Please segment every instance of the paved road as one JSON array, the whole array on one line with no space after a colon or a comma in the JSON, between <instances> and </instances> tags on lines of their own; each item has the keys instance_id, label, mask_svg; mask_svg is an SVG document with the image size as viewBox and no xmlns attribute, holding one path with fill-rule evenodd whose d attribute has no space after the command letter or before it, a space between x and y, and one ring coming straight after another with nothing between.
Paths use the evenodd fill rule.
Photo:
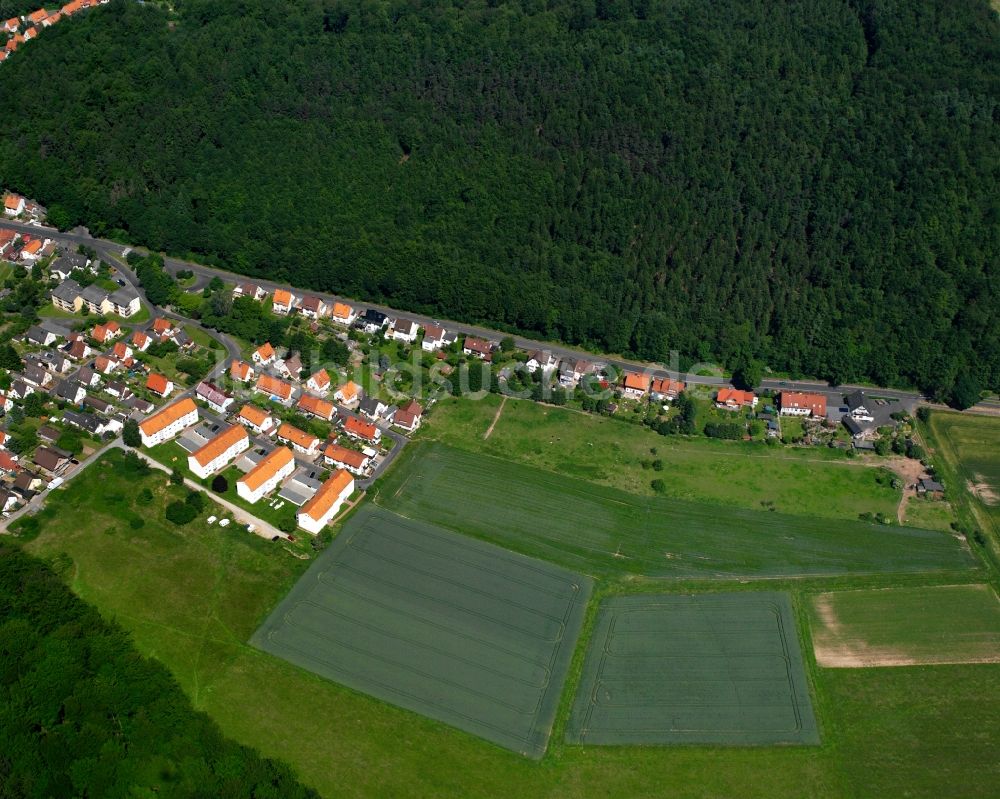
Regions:
<instances>
[{"instance_id":1,"label":"paved road","mask_svg":"<svg viewBox=\"0 0 1000 799\"><path fill-rule=\"evenodd\" d=\"M852 384L837 386L815 381L795 380L765 380L760 388L775 390L786 389L821 392L832 399L860 388L880 397L898 400L910 408L926 399L920 392L856 385ZM615 357L600 356L575 348L514 335L516 347L527 350L543 349L560 358L580 358L600 361L620 369L649 370L654 377L679 376L659 366ZM37 235L42 231L49 237L60 241L89 246L104 254L121 253L124 248L121 244L92 237L86 229L80 228L64 233L51 229L4 221L5 226ZM165 267L171 274L183 269L191 270L201 279L217 276L229 282L247 281L256 283L271 291L289 286L259 278L247 276L171 257L164 257ZM370 307L393 316L402 315L422 325L439 321L448 329L464 335L471 335L496 340L508 334L484 327L450 320L441 320L372 303L360 303L366 307ZM725 378L687 374L682 377L691 385L726 386L731 384ZM357 300L327 293L307 291L329 302L340 301L357 304ZM1000 409L1000 400L986 400L975 409L994 414ZM136 251L144 253L149 251L140 247L132 247Z\"/></svg>"}]
</instances>

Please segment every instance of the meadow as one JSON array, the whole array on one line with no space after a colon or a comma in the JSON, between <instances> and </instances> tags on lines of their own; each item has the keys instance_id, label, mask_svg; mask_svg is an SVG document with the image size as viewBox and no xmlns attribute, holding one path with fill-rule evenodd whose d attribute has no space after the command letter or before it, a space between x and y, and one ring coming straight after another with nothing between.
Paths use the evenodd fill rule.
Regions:
<instances>
[{"instance_id":1,"label":"meadow","mask_svg":"<svg viewBox=\"0 0 1000 799\"><path fill-rule=\"evenodd\" d=\"M538 763L450 727L352 691L248 645L248 638L309 565L279 545L196 521L179 528L163 521L163 506L174 490L160 473L136 481L102 465L118 455L112 453L50 498L38 536L24 545L33 553L60 560L74 591L129 631L142 651L166 664L198 708L210 714L229 736L291 764L303 780L330 797L394 796L483 798L505 795L578 798L632 796L785 798L890 795L992 797L1000 778L1000 665L886 669L816 669L805 612L810 595L844 580L771 581L768 589L790 591L822 743L806 747L590 747L565 744L562 735L583 662L583 646L576 650L546 758ZM151 505L139 506L135 499L146 486L155 494ZM593 627L596 602L592 602L582 639ZM132 530L127 520L136 515L146 520L141 529ZM749 590L750 586L726 583L725 590ZM894 576L894 580L913 581L925 578Z\"/></svg>"},{"instance_id":2,"label":"meadow","mask_svg":"<svg viewBox=\"0 0 1000 799\"><path fill-rule=\"evenodd\" d=\"M488 454L635 494L653 496L652 480L662 479L665 497L755 509L773 508L778 512L826 518L855 520L864 512L895 518L901 492L891 486L891 476L875 458L850 458L841 450L813 447L769 446L761 442L730 442L702 437L662 436L643 426L583 412L521 400L507 400L488 438L483 438L496 417L502 398L491 394L478 401L447 398L434 405L420 436L473 452Z\"/></svg>"},{"instance_id":3,"label":"meadow","mask_svg":"<svg viewBox=\"0 0 1000 799\"><path fill-rule=\"evenodd\" d=\"M404 516L427 521L592 575L634 575L656 577L738 578L862 573L966 570L976 562L955 537L943 533L854 521L839 521L653 497L642 497L550 472L433 443L410 445L378 489L376 503Z\"/></svg>"}]
</instances>

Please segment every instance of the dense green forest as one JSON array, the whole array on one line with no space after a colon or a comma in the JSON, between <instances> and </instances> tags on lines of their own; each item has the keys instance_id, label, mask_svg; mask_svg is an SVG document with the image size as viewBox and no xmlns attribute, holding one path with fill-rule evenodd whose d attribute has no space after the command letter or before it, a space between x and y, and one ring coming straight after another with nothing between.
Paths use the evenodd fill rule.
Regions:
<instances>
[{"instance_id":1,"label":"dense green forest","mask_svg":"<svg viewBox=\"0 0 1000 799\"><path fill-rule=\"evenodd\" d=\"M0 545L0 797L190 797L313 797L318 795L298 783L288 768L226 738L207 716L195 711L165 667L138 654L124 631L104 621L95 609L76 598L45 563L7 545Z\"/></svg>"},{"instance_id":2,"label":"dense green forest","mask_svg":"<svg viewBox=\"0 0 1000 799\"><path fill-rule=\"evenodd\" d=\"M183 0L173 18L156 9L120 0L55 27L0 70L0 180L51 206L52 218L252 274L653 359L679 349L686 361L754 362L795 375L909 384L946 397L960 375L980 386L1000 386L1000 131L1000 26L985 0L521 0Z\"/></svg>"}]
</instances>

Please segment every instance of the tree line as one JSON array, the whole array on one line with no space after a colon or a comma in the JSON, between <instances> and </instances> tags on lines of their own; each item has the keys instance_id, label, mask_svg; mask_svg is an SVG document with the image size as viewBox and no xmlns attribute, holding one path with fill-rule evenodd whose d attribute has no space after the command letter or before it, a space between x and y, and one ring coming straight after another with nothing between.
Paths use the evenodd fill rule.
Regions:
<instances>
[{"instance_id":1,"label":"tree line","mask_svg":"<svg viewBox=\"0 0 1000 799\"><path fill-rule=\"evenodd\" d=\"M51 218L250 274L654 360L679 349L683 366L704 361L764 367L789 375L918 387L936 397L971 396L1000 384L1000 232L996 207L1000 28L984 0L864 0L763 4L734 0L452 1L186 0L172 19L160 9L119 1L56 26L0 72L0 110L5 121L0 167L7 183L49 205ZM38 102L38 85L59 85L59 102Z\"/></svg>"}]
</instances>

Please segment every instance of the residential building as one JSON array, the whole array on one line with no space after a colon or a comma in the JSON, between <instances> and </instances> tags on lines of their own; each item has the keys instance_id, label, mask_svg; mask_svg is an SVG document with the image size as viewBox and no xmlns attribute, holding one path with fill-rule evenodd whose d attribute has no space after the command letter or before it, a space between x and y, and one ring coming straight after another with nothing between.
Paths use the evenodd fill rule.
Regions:
<instances>
[{"instance_id":1,"label":"residential building","mask_svg":"<svg viewBox=\"0 0 1000 799\"><path fill-rule=\"evenodd\" d=\"M291 399L293 392L293 386L271 375L264 374L260 375L255 385L255 391L261 393L268 395L271 399L282 403L286 403Z\"/></svg>"},{"instance_id":2,"label":"residential building","mask_svg":"<svg viewBox=\"0 0 1000 799\"><path fill-rule=\"evenodd\" d=\"M358 324L366 333L373 334L378 332L387 325L389 320L387 315L370 307L360 317L357 321Z\"/></svg>"},{"instance_id":3,"label":"residential building","mask_svg":"<svg viewBox=\"0 0 1000 799\"><path fill-rule=\"evenodd\" d=\"M412 400L400 408L396 413L394 419L394 424L399 427L409 432L415 431L421 424L423 409L421 405L414 400Z\"/></svg>"},{"instance_id":4,"label":"residential building","mask_svg":"<svg viewBox=\"0 0 1000 799\"><path fill-rule=\"evenodd\" d=\"M533 373L540 369L544 372L550 371L558 366L558 359L549 352L541 350L537 350L530 353L525 365L529 372Z\"/></svg>"},{"instance_id":5,"label":"residential building","mask_svg":"<svg viewBox=\"0 0 1000 799\"><path fill-rule=\"evenodd\" d=\"M127 400L132 396L132 392L128 385L121 381L109 381L103 390L110 395L123 402Z\"/></svg>"},{"instance_id":6,"label":"residential building","mask_svg":"<svg viewBox=\"0 0 1000 799\"><path fill-rule=\"evenodd\" d=\"M347 471L338 469L330 477L300 509L298 513L298 526L315 535L321 531L337 513L354 491L355 480Z\"/></svg>"},{"instance_id":7,"label":"residential building","mask_svg":"<svg viewBox=\"0 0 1000 799\"><path fill-rule=\"evenodd\" d=\"M782 391L779 397L780 415L808 416L825 418L827 410L827 401L825 395L797 392Z\"/></svg>"},{"instance_id":8,"label":"residential building","mask_svg":"<svg viewBox=\"0 0 1000 799\"><path fill-rule=\"evenodd\" d=\"M567 361L560 363L559 380L561 386L569 388L576 386L583 377L595 371L595 365L589 361L583 360Z\"/></svg>"},{"instance_id":9,"label":"residential building","mask_svg":"<svg viewBox=\"0 0 1000 799\"><path fill-rule=\"evenodd\" d=\"M277 438L281 441L292 446L295 451L310 456L316 456L321 442L317 437L288 423L282 423L278 429L277 434Z\"/></svg>"},{"instance_id":10,"label":"residential building","mask_svg":"<svg viewBox=\"0 0 1000 799\"><path fill-rule=\"evenodd\" d=\"M684 382L667 378L653 379L650 389L651 398L656 401L671 401L677 398L677 396L685 390L685 386Z\"/></svg>"},{"instance_id":11,"label":"residential building","mask_svg":"<svg viewBox=\"0 0 1000 799\"><path fill-rule=\"evenodd\" d=\"M344 429L345 433L353 438L369 442L369 443L378 444L381 438L381 431L377 426L358 417L351 416L346 419Z\"/></svg>"},{"instance_id":12,"label":"residential building","mask_svg":"<svg viewBox=\"0 0 1000 799\"><path fill-rule=\"evenodd\" d=\"M107 308L106 313L113 313L124 318L128 318L138 313L141 309L141 303L139 295L132 287L123 287L113 292L106 297L105 304Z\"/></svg>"},{"instance_id":13,"label":"residential building","mask_svg":"<svg viewBox=\"0 0 1000 799\"><path fill-rule=\"evenodd\" d=\"M302 298L299 309L299 314L307 318L316 319L326 316L329 309L325 301L318 297L314 296L306 296Z\"/></svg>"},{"instance_id":14,"label":"residential building","mask_svg":"<svg viewBox=\"0 0 1000 799\"><path fill-rule=\"evenodd\" d=\"M468 356L473 356L488 361L492 361L493 346L490 342L480 338L470 336L465 339L463 346L463 353Z\"/></svg>"},{"instance_id":15,"label":"residential building","mask_svg":"<svg viewBox=\"0 0 1000 799\"><path fill-rule=\"evenodd\" d=\"M82 288L75 280L67 279L62 282L52 291L51 298L54 306L64 312L75 313L80 311L83 303L82 296Z\"/></svg>"},{"instance_id":16,"label":"residential building","mask_svg":"<svg viewBox=\"0 0 1000 799\"><path fill-rule=\"evenodd\" d=\"M121 328L115 321L110 321L106 323L97 325L91 330L91 338L100 343L106 343L121 334Z\"/></svg>"},{"instance_id":17,"label":"residential building","mask_svg":"<svg viewBox=\"0 0 1000 799\"><path fill-rule=\"evenodd\" d=\"M258 301L263 300L267 295L267 291L262 287L253 283L242 283L234 287L233 292L233 297L246 297Z\"/></svg>"},{"instance_id":18,"label":"residential building","mask_svg":"<svg viewBox=\"0 0 1000 799\"><path fill-rule=\"evenodd\" d=\"M353 324L357 318L357 312L353 307L345 303L335 302L332 308L330 315L331 320L337 323L345 326L349 326Z\"/></svg>"},{"instance_id":19,"label":"residential building","mask_svg":"<svg viewBox=\"0 0 1000 799\"><path fill-rule=\"evenodd\" d=\"M622 394L627 397L636 398L643 398L649 390L651 383L651 376L643 372L626 372L622 384Z\"/></svg>"},{"instance_id":20,"label":"residential building","mask_svg":"<svg viewBox=\"0 0 1000 799\"><path fill-rule=\"evenodd\" d=\"M749 407L754 408L758 403L758 399L753 392L727 388L718 390L715 403L717 407L729 410L738 410L744 407Z\"/></svg>"},{"instance_id":21,"label":"residential building","mask_svg":"<svg viewBox=\"0 0 1000 799\"><path fill-rule=\"evenodd\" d=\"M246 383L253 380L255 372L249 363L242 361L232 361L229 372L231 378L237 381Z\"/></svg>"},{"instance_id":22,"label":"residential building","mask_svg":"<svg viewBox=\"0 0 1000 799\"><path fill-rule=\"evenodd\" d=\"M55 387L53 393L58 399L61 399L73 405L80 405L86 397L87 393L85 389L80 383L66 379L59 382Z\"/></svg>"},{"instance_id":23,"label":"residential building","mask_svg":"<svg viewBox=\"0 0 1000 799\"><path fill-rule=\"evenodd\" d=\"M196 405L190 397L185 397L163 408L139 424L140 432L143 445L149 447L154 446L170 439L184 429L198 422L198 410Z\"/></svg>"},{"instance_id":24,"label":"residential building","mask_svg":"<svg viewBox=\"0 0 1000 799\"><path fill-rule=\"evenodd\" d=\"M95 436L102 436L108 429L108 420L104 417L95 413L83 413L70 410L63 411L63 422L75 427Z\"/></svg>"},{"instance_id":25,"label":"residential building","mask_svg":"<svg viewBox=\"0 0 1000 799\"><path fill-rule=\"evenodd\" d=\"M274 362L274 368L286 378L298 381L302 370L302 363L299 354L295 353L283 359L279 359Z\"/></svg>"},{"instance_id":26,"label":"residential building","mask_svg":"<svg viewBox=\"0 0 1000 799\"><path fill-rule=\"evenodd\" d=\"M116 342L112 350L112 356L117 359L122 361L128 365L128 362L132 359L133 351L125 342Z\"/></svg>"},{"instance_id":27,"label":"residential building","mask_svg":"<svg viewBox=\"0 0 1000 799\"><path fill-rule=\"evenodd\" d=\"M386 334L386 338L410 344L415 342L420 329L416 322L403 318L398 318L390 327Z\"/></svg>"},{"instance_id":28,"label":"residential building","mask_svg":"<svg viewBox=\"0 0 1000 799\"><path fill-rule=\"evenodd\" d=\"M350 405L358 401L362 397L362 388L352 381L351 380L339 387L334 394L334 400L342 403L346 405Z\"/></svg>"},{"instance_id":29,"label":"residential building","mask_svg":"<svg viewBox=\"0 0 1000 799\"><path fill-rule=\"evenodd\" d=\"M173 392L174 385L171 380L164 376L156 373L151 373L148 377L145 385L148 390L162 397L166 397Z\"/></svg>"},{"instance_id":30,"label":"residential building","mask_svg":"<svg viewBox=\"0 0 1000 799\"><path fill-rule=\"evenodd\" d=\"M40 446L35 451L32 457L33 462L42 469L54 475L63 470L70 463L70 453L64 451L57 448L45 446Z\"/></svg>"},{"instance_id":31,"label":"residential building","mask_svg":"<svg viewBox=\"0 0 1000 799\"><path fill-rule=\"evenodd\" d=\"M54 343L58 337L53 333L43 329L38 325L32 325L24 334L24 339L26 343L36 346L48 346Z\"/></svg>"},{"instance_id":32,"label":"residential building","mask_svg":"<svg viewBox=\"0 0 1000 799\"><path fill-rule=\"evenodd\" d=\"M264 496L272 491L295 470L295 460L292 451L285 447L278 447L269 453L252 469L237 481L237 494L250 503L255 503Z\"/></svg>"},{"instance_id":33,"label":"residential building","mask_svg":"<svg viewBox=\"0 0 1000 799\"><path fill-rule=\"evenodd\" d=\"M361 400L358 406L358 412L372 420L376 420L383 415L389 406L376 397L372 396L368 396Z\"/></svg>"},{"instance_id":34,"label":"residential building","mask_svg":"<svg viewBox=\"0 0 1000 799\"><path fill-rule=\"evenodd\" d=\"M210 408L218 413L226 413L228 408L234 401L233 397L225 392L213 383L206 381L202 381L196 387L195 393L198 398L206 402Z\"/></svg>"},{"instance_id":35,"label":"residential building","mask_svg":"<svg viewBox=\"0 0 1000 799\"><path fill-rule=\"evenodd\" d=\"M72 359L81 360L90 357L94 351L82 337L70 342L67 353Z\"/></svg>"},{"instance_id":36,"label":"residential building","mask_svg":"<svg viewBox=\"0 0 1000 799\"><path fill-rule=\"evenodd\" d=\"M83 288L80 295L84 306L88 308L89 312L96 314L104 314L110 312L110 308L105 304L109 293L100 286L96 284L92 284Z\"/></svg>"},{"instance_id":37,"label":"residential building","mask_svg":"<svg viewBox=\"0 0 1000 799\"><path fill-rule=\"evenodd\" d=\"M325 394L329 389L331 382L328 372L323 368L311 375L307 381L306 387L311 390L318 393Z\"/></svg>"},{"instance_id":38,"label":"residential building","mask_svg":"<svg viewBox=\"0 0 1000 799\"><path fill-rule=\"evenodd\" d=\"M7 217L15 217L19 215L24 211L25 205L25 198L20 195L12 193L5 194L4 212ZM8 19L7 26L10 25L11 20Z\"/></svg>"},{"instance_id":39,"label":"residential building","mask_svg":"<svg viewBox=\"0 0 1000 799\"><path fill-rule=\"evenodd\" d=\"M188 468L202 480L206 477L231 463L238 456L250 447L250 439L245 429L238 425L234 425L217 435L189 456L188 461Z\"/></svg>"},{"instance_id":40,"label":"residential building","mask_svg":"<svg viewBox=\"0 0 1000 799\"><path fill-rule=\"evenodd\" d=\"M279 314L288 314L296 306L296 296L289 291L284 289L276 289L273 295L272 312Z\"/></svg>"},{"instance_id":41,"label":"residential building","mask_svg":"<svg viewBox=\"0 0 1000 799\"><path fill-rule=\"evenodd\" d=\"M845 399L849 414L855 421L871 422L875 420L872 410L872 406L865 392L860 390L850 393Z\"/></svg>"},{"instance_id":42,"label":"residential building","mask_svg":"<svg viewBox=\"0 0 1000 799\"><path fill-rule=\"evenodd\" d=\"M329 443L324 450L324 462L329 465L344 469L360 476L364 474L372 459L361 452L347 448L335 443Z\"/></svg>"},{"instance_id":43,"label":"residential building","mask_svg":"<svg viewBox=\"0 0 1000 799\"><path fill-rule=\"evenodd\" d=\"M274 361L276 356L275 350L269 342L264 342L252 355L252 360L255 364L262 365L267 365Z\"/></svg>"},{"instance_id":44,"label":"residential building","mask_svg":"<svg viewBox=\"0 0 1000 799\"><path fill-rule=\"evenodd\" d=\"M272 416L265 410L251 404L245 404L240 411L237 417L237 421L253 430L255 434L262 435L268 434L273 430L275 422Z\"/></svg>"},{"instance_id":45,"label":"residential building","mask_svg":"<svg viewBox=\"0 0 1000 799\"><path fill-rule=\"evenodd\" d=\"M306 414L328 421L331 421L336 411L334 404L326 400L320 399L308 394L302 394L296 406L299 410Z\"/></svg>"},{"instance_id":46,"label":"residential building","mask_svg":"<svg viewBox=\"0 0 1000 799\"><path fill-rule=\"evenodd\" d=\"M140 352L145 352L152 343L152 338L143 331L135 331L130 339L133 347Z\"/></svg>"}]
</instances>

